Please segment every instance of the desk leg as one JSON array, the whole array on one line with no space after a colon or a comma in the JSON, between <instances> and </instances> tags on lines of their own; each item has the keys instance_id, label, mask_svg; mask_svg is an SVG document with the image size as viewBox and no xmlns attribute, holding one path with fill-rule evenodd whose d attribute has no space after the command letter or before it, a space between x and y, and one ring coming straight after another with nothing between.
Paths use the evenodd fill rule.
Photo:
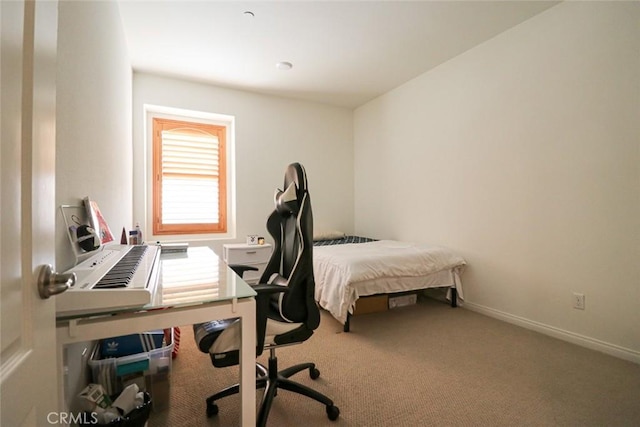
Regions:
<instances>
[{"instance_id":1,"label":"desk leg","mask_svg":"<svg viewBox=\"0 0 640 427\"><path fill-rule=\"evenodd\" d=\"M241 417L241 425L247 427L252 427L256 425L256 369L255 365L256 361L256 355L255 351L256 347L256 315L255 300L251 297L238 302L241 325L241 345L240 382L241 404L242 408Z\"/></svg>"}]
</instances>

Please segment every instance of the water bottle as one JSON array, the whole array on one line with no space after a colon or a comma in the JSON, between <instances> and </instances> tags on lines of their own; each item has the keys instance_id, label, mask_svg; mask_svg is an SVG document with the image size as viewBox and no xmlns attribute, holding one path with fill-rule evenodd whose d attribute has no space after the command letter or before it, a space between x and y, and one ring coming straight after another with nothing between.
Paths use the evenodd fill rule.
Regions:
<instances>
[{"instance_id":1,"label":"water bottle","mask_svg":"<svg viewBox=\"0 0 640 427\"><path fill-rule=\"evenodd\" d=\"M143 244L142 232L140 227L139 223L136 223L135 230L136 230L137 240L137 244Z\"/></svg>"}]
</instances>

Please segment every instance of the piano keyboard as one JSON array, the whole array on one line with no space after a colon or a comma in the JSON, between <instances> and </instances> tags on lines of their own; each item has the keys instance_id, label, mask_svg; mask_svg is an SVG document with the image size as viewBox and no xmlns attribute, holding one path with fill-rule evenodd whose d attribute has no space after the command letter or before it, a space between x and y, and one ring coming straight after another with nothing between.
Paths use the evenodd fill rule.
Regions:
<instances>
[{"instance_id":1,"label":"piano keyboard","mask_svg":"<svg viewBox=\"0 0 640 427\"><path fill-rule=\"evenodd\" d=\"M133 246L124 257L119 260L93 287L93 289L110 289L127 287L138 267L142 258L147 250L148 246L143 245L141 246Z\"/></svg>"},{"instance_id":2,"label":"piano keyboard","mask_svg":"<svg viewBox=\"0 0 640 427\"><path fill-rule=\"evenodd\" d=\"M55 296L57 317L94 313L107 313L121 309L143 307L151 302L155 292L158 279L160 248L156 246L138 245L134 246L124 245L108 245L98 250L94 255L67 271L76 273L76 284L64 293Z\"/></svg>"}]
</instances>

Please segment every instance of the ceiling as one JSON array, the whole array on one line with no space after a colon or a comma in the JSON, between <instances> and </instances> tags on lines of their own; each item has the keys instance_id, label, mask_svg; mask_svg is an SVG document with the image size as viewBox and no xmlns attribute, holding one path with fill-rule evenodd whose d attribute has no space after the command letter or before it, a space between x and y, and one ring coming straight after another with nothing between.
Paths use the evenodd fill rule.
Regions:
<instances>
[{"instance_id":1,"label":"ceiling","mask_svg":"<svg viewBox=\"0 0 640 427\"><path fill-rule=\"evenodd\" d=\"M550 1L359 1L193 1L184 0L160 1L119 0L125 33L134 70L183 78L233 88L354 108L388 91L541 12L558 3ZM290 70L277 69L276 64L282 61L290 62L293 66Z\"/></svg>"}]
</instances>

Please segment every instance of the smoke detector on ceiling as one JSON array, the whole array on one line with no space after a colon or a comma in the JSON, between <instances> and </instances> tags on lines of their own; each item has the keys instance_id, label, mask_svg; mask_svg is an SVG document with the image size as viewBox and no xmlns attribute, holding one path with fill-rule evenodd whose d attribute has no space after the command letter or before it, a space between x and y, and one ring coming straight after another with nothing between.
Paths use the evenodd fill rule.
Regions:
<instances>
[{"instance_id":1,"label":"smoke detector on ceiling","mask_svg":"<svg viewBox=\"0 0 640 427\"><path fill-rule=\"evenodd\" d=\"M292 63L285 61L281 61L276 64L276 68L277 68L280 70L289 70L293 67Z\"/></svg>"}]
</instances>

